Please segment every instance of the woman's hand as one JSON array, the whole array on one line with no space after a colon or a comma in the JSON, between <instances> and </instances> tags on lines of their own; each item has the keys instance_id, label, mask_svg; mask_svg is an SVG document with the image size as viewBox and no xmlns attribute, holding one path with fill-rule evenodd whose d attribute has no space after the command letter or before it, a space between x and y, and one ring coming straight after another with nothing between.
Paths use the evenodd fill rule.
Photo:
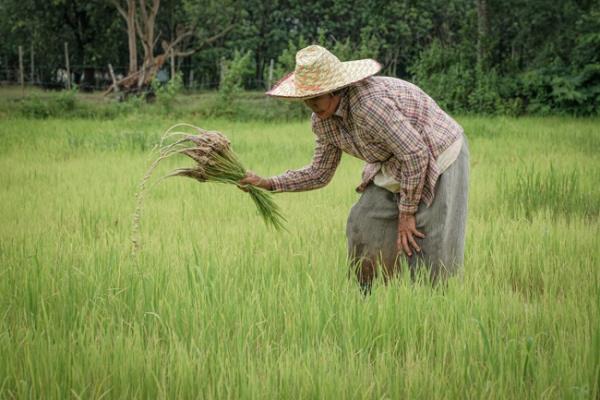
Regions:
<instances>
[{"instance_id":1,"label":"woman's hand","mask_svg":"<svg viewBox=\"0 0 600 400\"><path fill-rule=\"evenodd\" d=\"M404 251L407 256L412 256L412 252L411 247L419 253L421 250L414 237L425 238L425 235L416 229L416 220L414 214L410 214L400 213L399 217L398 226L397 248L398 252Z\"/></svg>"},{"instance_id":2,"label":"woman's hand","mask_svg":"<svg viewBox=\"0 0 600 400\"><path fill-rule=\"evenodd\" d=\"M270 181L261 177L257 175L251 171L247 171L245 177L239 181L240 186L239 186L242 190L246 191L244 188L245 186L250 185L258 187L267 190L272 190L272 185Z\"/></svg>"}]
</instances>

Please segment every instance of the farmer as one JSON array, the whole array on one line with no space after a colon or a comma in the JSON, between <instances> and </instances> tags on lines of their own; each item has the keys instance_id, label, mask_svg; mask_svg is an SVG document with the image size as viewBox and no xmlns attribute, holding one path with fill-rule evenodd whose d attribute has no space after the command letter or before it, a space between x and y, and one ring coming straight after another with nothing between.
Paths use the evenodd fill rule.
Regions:
<instances>
[{"instance_id":1,"label":"farmer","mask_svg":"<svg viewBox=\"0 0 600 400\"><path fill-rule=\"evenodd\" d=\"M435 101L415 85L397 78L373 76L380 71L382 65L371 59L342 62L323 47L312 45L297 52L295 71L282 79L266 94L274 97L302 100L312 111L312 127L316 142L312 164L297 170L289 170L281 175L263 178L250 171L240 182L276 192L306 191L323 187L331 181L343 151L365 161L361 184L355 190L363 194L350 211L346 229L349 259L363 290L368 292L380 265L386 282L399 269L401 257L406 257L412 276L423 265L432 281L443 280L457 271L463 262L469 173L469 151L462 127L438 106Z\"/></svg>"}]
</instances>

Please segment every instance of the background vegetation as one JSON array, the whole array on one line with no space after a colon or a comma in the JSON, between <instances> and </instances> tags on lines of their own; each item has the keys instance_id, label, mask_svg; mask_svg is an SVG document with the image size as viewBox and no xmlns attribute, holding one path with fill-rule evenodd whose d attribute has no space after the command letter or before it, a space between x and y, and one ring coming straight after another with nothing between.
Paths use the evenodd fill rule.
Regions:
<instances>
[{"instance_id":1,"label":"background vegetation","mask_svg":"<svg viewBox=\"0 0 600 400\"><path fill-rule=\"evenodd\" d=\"M247 66L238 69L241 87L262 90L293 67L293 56L297 49L311 43L319 43L330 48L343 60L372 56L384 64L384 74L411 80L421 86L443 106L453 112L520 115L524 113L589 115L598 113L600 101L600 2L596 0L505 0L362 1L344 0L320 0L309 3L290 0L263 1L249 0L214 2L210 0L162 0L156 24L160 39L173 40L182 28L194 26L195 32L182 49L198 50L191 55L175 58L175 71L180 71L186 85L193 70L194 85L205 89L218 87L223 80L223 67L233 62L236 54L247 55ZM4 75L14 74L18 64L17 45L25 46L27 66L29 46L34 48L39 79L50 85L58 69L64 67L63 42L69 42L77 81L83 89L92 84L86 77L92 77L95 70L105 70L108 63L126 69L128 54L125 23L111 2L91 2L80 0L4 0L0 5L0 61ZM207 38L214 32L231 25L226 34L209 43ZM269 79L269 64L274 61L274 77Z\"/></svg>"}]
</instances>

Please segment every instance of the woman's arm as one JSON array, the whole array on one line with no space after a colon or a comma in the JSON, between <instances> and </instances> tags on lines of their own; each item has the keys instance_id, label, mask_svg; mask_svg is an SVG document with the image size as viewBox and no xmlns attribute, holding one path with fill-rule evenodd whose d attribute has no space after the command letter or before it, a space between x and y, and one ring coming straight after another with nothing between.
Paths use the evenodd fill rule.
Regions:
<instances>
[{"instance_id":1,"label":"woman's arm","mask_svg":"<svg viewBox=\"0 0 600 400\"><path fill-rule=\"evenodd\" d=\"M317 137L313 158L311 164L298 170L289 170L280 175L267 178L263 178L249 171L246 177L239 181L241 185L248 184L260 187L267 190L278 192L306 191L320 188L328 184L332 178L339 164L341 157L341 150L333 145Z\"/></svg>"}]
</instances>

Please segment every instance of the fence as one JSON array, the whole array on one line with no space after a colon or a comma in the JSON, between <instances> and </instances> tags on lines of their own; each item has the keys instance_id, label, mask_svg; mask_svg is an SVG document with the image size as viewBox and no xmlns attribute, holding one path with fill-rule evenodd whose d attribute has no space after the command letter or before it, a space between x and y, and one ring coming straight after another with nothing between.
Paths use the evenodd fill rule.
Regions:
<instances>
[{"instance_id":1,"label":"fence","mask_svg":"<svg viewBox=\"0 0 600 400\"><path fill-rule=\"evenodd\" d=\"M68 47L65 43L65 60L62 64L50 65L37 65L35 59L35 55L32 48L26 55L22 46L19 46L19 55L18 60L11 60L7 57L0 57L0 84L23 85L31 85L51 89L69 89L73 83L81 90L87 91L106 90L112 83L111 66L116 80L123 78L127 75L128 66L124 65L90 65L70 64ZM213 90L219 88L219 79L222 69L218 63L203 63L187 59L176 72L182 72L184 88L195 90ZM273 82L273 61L272 59L267 70L267 79L245 78L244 87L254 89L267 89ZM157 80L168 81L173 69L168 61L157 75Z\"/></svg>"}]
</instances>

